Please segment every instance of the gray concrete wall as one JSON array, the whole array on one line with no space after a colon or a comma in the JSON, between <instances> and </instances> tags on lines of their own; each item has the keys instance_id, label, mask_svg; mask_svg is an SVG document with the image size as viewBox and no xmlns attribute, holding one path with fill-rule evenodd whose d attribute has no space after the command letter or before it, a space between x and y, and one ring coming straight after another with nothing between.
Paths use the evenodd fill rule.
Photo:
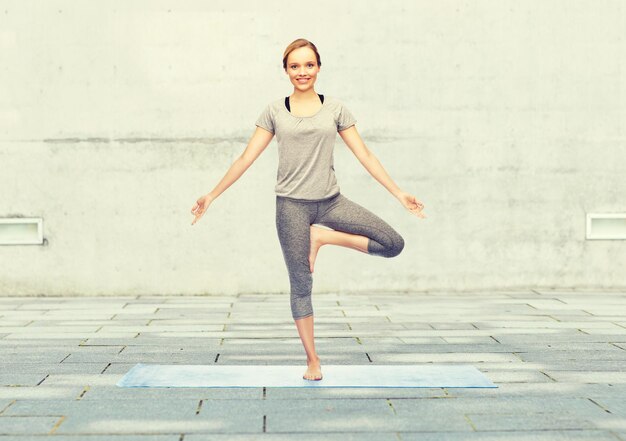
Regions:
<instances>
[{"instance_id":1,"label":"gray concrete wall","mask_svg":"<svg viewBox=\"0 0 626 441\"><path fill-rule=\"evenodd\" d=\"M399 185L425 203L426 220L412 216L366 172L338 136L334 160L341 191L392 224L407 239L403 254L393 259L369 256L344 248L322 247L315 269L314 291L373 290L483 290L537 287L626 288L626 241L585 239L586 212L626 212L626 132L626 3L619 1L342 1L319 1L311 3L238 1L119 1L0 0L0 217L43 217L45 245L0 245L0 295L285 292L289 283L274 225L277 156L275 140L239 181L219 197L193 228L190 210L197 197L211 190L246 146L258 114L268 102L293 91L281 67L282 50L298 36L312 40L320 50L323 64L315 90L341 99L352 111L363 139Z\"/></svg>"}]
</instances>

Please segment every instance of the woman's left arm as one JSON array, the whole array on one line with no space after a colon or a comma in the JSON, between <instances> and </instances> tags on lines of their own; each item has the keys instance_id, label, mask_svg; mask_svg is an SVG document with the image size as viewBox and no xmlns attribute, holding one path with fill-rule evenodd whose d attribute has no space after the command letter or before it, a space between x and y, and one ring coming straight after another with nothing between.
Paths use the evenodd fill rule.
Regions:
<instances>
[{"instance_id":1,"label":"woman's left arm","mask_svg":"<svg viewBox=\"0 0 626 441\"><path fill-rule=\"evenodd\" d=\"M371 175L401 202L403 206L413 213L421 217L426 217L420 212L423 208L423 204L412 195L401 190L395 182L391 178L378 159L366 146L356 129L355 125L338 132L347 146Z\"/></svg>"}]
</instances>

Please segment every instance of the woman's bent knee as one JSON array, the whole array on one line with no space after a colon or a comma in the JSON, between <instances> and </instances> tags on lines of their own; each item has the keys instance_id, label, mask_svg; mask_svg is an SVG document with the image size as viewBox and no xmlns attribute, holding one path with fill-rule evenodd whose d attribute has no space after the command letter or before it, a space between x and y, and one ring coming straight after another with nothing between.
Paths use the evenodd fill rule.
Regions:
<instances>
[{"instance_id":1,"label":"woman's bent knee","mask_svg":"<svg viewBox=\"0 0 626 441\"><path fill-rule=\"evenodd\" d=\"M389 257L389 258L398 256L402 251L404 248L405 243L403 238L401 235L397 234L394 238L392 246L388 249L385 257Z\"/></svg>"},{"instance_id":2,"label":"woman's bent knee","mask_svg":"<svg viewBox=\"0 0 626 441\"><path fill-rule=\"evenodd\" d=\"M378 238L378 240L370 239L368 243L368 253L375 256L379 256L389 258L394 257L400 254L404 247L404 239L398 233L394 232Z\"/></svg>"}]
</instances>

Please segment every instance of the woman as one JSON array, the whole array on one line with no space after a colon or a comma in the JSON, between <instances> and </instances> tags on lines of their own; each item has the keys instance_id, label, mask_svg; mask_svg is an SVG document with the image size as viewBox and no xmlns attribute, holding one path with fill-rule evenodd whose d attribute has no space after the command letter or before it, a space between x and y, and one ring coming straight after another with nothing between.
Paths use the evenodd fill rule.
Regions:
<instances>
[{"instance_id":1,"label":"woman","mask_svg":"<svg viewBox=\"0 0 626 441\"><path fill-rule=\"evenodd\" d=\"M412 213L423 219L423 204L412 195L401 190L389 176L373 153L369 151L357 132L353 115L338 99L316 93L314 85L321 66L320 56L314 44L304 39L297 39L286 48L283 58L283 66L294 88L290 96L276 100L267 105L256 121L257 127L245 150L214 189L197 200L191 211L195 216L192 225L202 216L212 202L241 176L269 144L275 134L277 138L279 158L276 192L276 227L291 285L290 297L292 314L307 355L307 369L302 378L309 380L321 380L320 359L315 350L313 312L311 301L312 277L316 256L320 247L329 244L352 248L372 255L391 257L398 255L404 247L404 240L393 228L380 218L341 194L334 175L333 150L337 132L367 171L391 193ZM316 227L312 224L322 225L332 229Z\"/></svg>"}]
</instances>

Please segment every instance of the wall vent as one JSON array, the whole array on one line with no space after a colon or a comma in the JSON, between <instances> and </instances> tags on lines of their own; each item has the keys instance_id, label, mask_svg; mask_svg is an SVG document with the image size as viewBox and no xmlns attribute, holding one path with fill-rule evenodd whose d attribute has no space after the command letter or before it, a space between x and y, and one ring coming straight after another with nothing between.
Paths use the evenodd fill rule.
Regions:
<instances>
[{"instance_id":1,"label":"wall vent","mask_svg":"<svg viewBox=\"0 0 626 441\"><path fill-rule=\"evenodd\" d=\"M587 213L587 220L586 235L587 239L626 239L626 213Z\"/></svg>"},{"instance_id":2,"label":"wall vent","mask_svg":"<svg viewBox=\"0 0 626 441\"><path fill-rule=\"evenodd\" d=\"M38 244L43 244L43 233L42 218L0 218L0 245Z\"/></svg>"}]
</instances>

